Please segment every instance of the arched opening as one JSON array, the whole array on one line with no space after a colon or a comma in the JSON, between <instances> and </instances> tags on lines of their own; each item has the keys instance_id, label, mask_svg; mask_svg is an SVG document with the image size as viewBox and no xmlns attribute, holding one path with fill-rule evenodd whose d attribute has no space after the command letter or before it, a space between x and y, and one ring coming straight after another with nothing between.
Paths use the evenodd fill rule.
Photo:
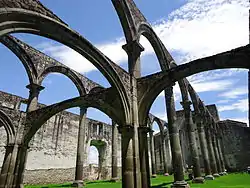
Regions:
<instances>
[{"instance_id":1,"label":"arched opening","mask_svg":"<svg viewBox=\"0 0 250 188\"><path fill-rule=\"evenodd\" d=\"M26 70L25 70L24 66L18 57L5 46L2 44L0 44L1 63L0 66L0 77L1 81L0 88L1 93L0 91L1 96L3 95L2 91L10 94L17 95L21 97L26 98L28 97L28 92L25 86L29 84L29 81Z\"/></svg>"},{"instance_id":2,"label":"arched opening","mask_svg":"<svg viewBox=\"0 0 250 188\"><path fill-rule=\"evenodd\" d=\"M160 71L161 69L159 64L158 59L155 53L154 54L154 50L150 43L147 39L147 38L142 35L140 38L140 43L144 48L144 50L141 55L141 75L142 77L148 75L153 74Z\"/></svg>"},{"instance_id":3,"label":"arched opening","mask_svg":"<svg viewBox=\"0 0 250 188\"><path fill-rule=\"evenodd\" d=\"M110 162L111 156L111 150L109 146L107 146L106 141L102 140L95 140L93 139L88 141L89 144L88 149L88 163L90 175L89 177L90 177L96 180L105 179L107 179L109 176L109 171L108 167L111 166L111 160Z\"/></svg>"}]
</instances>

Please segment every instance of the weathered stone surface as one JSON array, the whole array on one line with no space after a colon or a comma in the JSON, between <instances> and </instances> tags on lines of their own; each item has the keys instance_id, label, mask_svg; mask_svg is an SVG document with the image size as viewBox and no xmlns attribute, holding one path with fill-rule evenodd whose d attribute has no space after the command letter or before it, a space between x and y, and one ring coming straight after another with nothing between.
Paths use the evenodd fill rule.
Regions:
<instances>
[{"instance_id":1,"label":"weathered stone surface","mask_svg":"<svg viewBox=\"0 0 250 188\"><path fill-rule=\"evenodd\" d=\"M44 15L55 19L56 20L63 23L64 22L51 11L44 6L42 4L39 0L3 0L1 1L0 2L0 8L19 8L33 11Z\"/></svg>"},{"instance_id":2,"label":"weathered stone surface","mask_svg":"<svg viewBox=\"0 0 250 188\"><path fill-rule=\"evenodd\" d=\"M72 181L74 176L74 169L76 157L77 138L79 123L79 116L65 111L50 118L39 130L31 140L27 163L25 178L25 183L52 183L54 179L59 183L67 181ZM91 145L95 145L95 143L90 141L96 141L100 140L107 143L105 158L104 171L106 175L102 176L106 178L111 177L111 156L112 126L95 120L87 119L88 129L86 136L86 151ZM25 121L25 113L19 110L21 103L26 99L3 92L0 92L0 108L10 116L13 122L17 127ZM6 139L6 134L4 129L0 126L0 163L2 164L5 151ZM117 146L118 152L118 166L120 169L121 163L121 139L119 134ZM94 179L95 175L97 178L97 172L89 170L87 170L85 174L86 178ZM88 167L88 154L86 154L84 162L85 169ZM24 114L21 119L20 118L20 114ZM40 106L44 106L41 103ZM59 178L51 178L53 177L57 177Z\"/></svg>"}]
</instances>

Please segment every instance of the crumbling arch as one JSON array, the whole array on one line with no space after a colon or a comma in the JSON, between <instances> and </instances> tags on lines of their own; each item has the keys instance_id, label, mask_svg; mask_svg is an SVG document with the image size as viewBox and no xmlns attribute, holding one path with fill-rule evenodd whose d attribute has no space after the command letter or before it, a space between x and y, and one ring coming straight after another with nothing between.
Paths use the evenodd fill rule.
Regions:
<instances>
[{"instance_id":1,"label":"crumbling arch","mask_svg":"<svg viewBox=\"0 0 250 188\"><path fill-rule=\"evenodd\" d=\"M29 79L30 84L31 83L35 83L36 81L37 76L37 72L35 67L32 61L26 52L16 41L12 36L8 35L5 35L0 37L0 42L4 45L16 55L19 59L23 65L25 69Z\"/></svg>"},{"instance_id":2,"label":"crumbling arch","mask_svg":"<svg viewBox=\"0 0 250 188\"><path fill-rule=\"evenodd\" d=\"M80 96L86 94L86 89L85 89L83 84L81 80L70 68L61 66L52 66L47 68L41 73L40 77L39 75L38 84L41 85L46 76L51 73L60 73L64 75L70 79L74 84L76 87L78 91Z\"/></svg>"},{"instance_id":3,"label":"crumbling arch","mask_svg":"<svg viewBox=\"0 0 250 188\"><path fill-rule=\"evenodd\" d=\"M138 29L138 33L139 38L142 34L147 39L153 48L156 55L158 59L160 66L162 70L168 70L170 67L170 63L173 62L173 59L167 50L164 45L156 34L152 28L149 24L144 22L145 23L141 23Z\"/></svg>"},{"instance_id":4,"label":"crumbling arch","mask_svg":"<svg viewBox=\"0 0 250 188\"><path fill-rule=\"evenodd\" d=\"M0 127L1 125L5 128L7 135L7 144L14 143L15 135L15 129L13 124L12 123L12 122L6 113L4 113L1 109L0 112Z\"/></svg>"},{"instance_id":5,"label":"crumbling arch","mask_svg":"<svg viewBox=\"0 0 250 188\"><path fill-rule=\"evenodd\" d=\"M141 113L141 117L146 117L153 102L160 93L166 88L171 86L175 82L184 78L192 75L198 73L211 70L231 68L242 68L249 69L250 67L249 58L250 60L250 45L245 45L247 46L237 48L232 50L208 57L192 61L188 63L180 65L163 72L151 75L151 78L154 78L151 87L148 88L147 92L144 92L143 96L141 97L140 106L139 108Z\"/></svg>"},{"instance_id":6,"label":"crumbling arch","mask_svg":"<svg viewBox=\"0 0 250 188\"><path fill-rule=\"evenodd\" d=\"M93 94L86 94L86 95L70 99L45 107L29 113L28 115L27 113L27 123L30 128L23 141L26 143L30 142L29 141L40 127L50 118L54 115L69 108L76 107L82 107L86 108L91 107L95 108L101 111L106 114L112 119L117 122L121 124L125 121L125 117L120 116L124 114L119 114L119 112L123 109L118 109L121 108L121 103L120 105L119 100L114 100L116 99L108 97L106 96L113 95L114 95L113 91L113 87L102 92ZM119 103L114 103L114 101L118 102Z\"/></svg>"},{"instance_id":7,"label":"crumbling arch","mask_svg":"<svg viewBox=\"0 0 250 188\"><path fill-rule=\"evenodd\" d=\"M119 99L121 100L123 111L127 120L129 120L129 105L127 97L127 93L124 87L120 78L117 73L113 68L111 60L103 54L88 41L80 35L74 31L70 29L67 25L58 21L58 19L54 19L50 17L43 15L33 11L13 8L8 8L7 5L4 9L0 9L0 18L2 23L0 27L0 36L10 33L15 33L19 32L37 34L55 40L64 44L70 47L82 55L94 65L107 79L114 88L118 91ZM57 34L60 33L60 35Z\"/></svg>"}]
</instances>

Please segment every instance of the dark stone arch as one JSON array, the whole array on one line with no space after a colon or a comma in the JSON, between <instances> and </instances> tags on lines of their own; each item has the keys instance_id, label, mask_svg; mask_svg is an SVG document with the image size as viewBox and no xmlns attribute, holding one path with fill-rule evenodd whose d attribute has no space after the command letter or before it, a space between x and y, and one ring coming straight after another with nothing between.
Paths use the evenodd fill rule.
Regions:
<instances>
[{"instance_id":1,"label":"dark stone arch","mask_svg":"<svg viewBox=\"0 0 250 188\"><path fill-rule=\"evenodd\" d=\"M104 76L114 88L118 91L117 93L122 104L122 110L126 118L126 122L129 122L130 118L129 113L129 104L128 99L127 92L121 78L120 77L115 69L114 64L110 59L103 54L95 47L88 41L79 34L71 29L66 25L52 18L42 15L37 12L21 9L11 8L7 8L8 6L3 3L0 7L2 7L5 9L0 9L0 19L1 23L0 30L0 36L10 33L18 33L18 32L34 34L46 37L57 41L62 43L67 46L73 49L82 55L94 65Z\"/></svg>"},{"instance_id":2,"label":"dark stone arch","mask_svg":"<svg viewBox=\"0 0 250 188\"><path fill-rule=\"evenodd\" d=\"M114 96L115 90L112 88L108 88L98 93L88 94L70 99L48 106L41 108L31 112L27 113L26 123L28 128L23 140L26 143L30 142L29 141L41 126L48 120L53 116L58 113L67 109L75 107L82 107L87 108L92 107L97 109L103 112L120 125L122 125L125 121L124 113L122 111L122 105L119 100L109 96Z\"/></svg>"},{"instance_id":3,"label":"dark stone arch","mask_svg":"<svg viewBox=\"0 0 250 188\"><path fill-rule=\"evenodd\" d=\"M25 69L29 79L30 84L31 83L36 83L37 73L36 69L32 61L29 56L23 48L23 46L19 45L14 37L13 37L9 35L5 35L0 37L0 42L4 45L16 55L22 63Z\"/></svg>"},{"instance_id":4,"label":"dark stone arch","mask_svg":"<svg viewBox=\"0 0 250 188\"><path fill-rule=\"evenodd\" d=\"M136 6L136 5L133 0L112 0L112 2L115 8L120 20L125 36L127 43L129 43L132 41L136 40L138 35L138 26L143 22L147 22L145 17L144 17L140 11Z\"/></svg>"},{"instance_id":5,"label":"dark stone arch","mask_svg":"<svg viewBox=\"0 0 250 188\"><path fill-rule=\"evenodd\" d=\"M76 87L78 91L80 96L86 94L86 89L85 89L83 84L81 80L70 68L62 66L52 66L47 68L41 73L40 77L39 75L38 84L41 85L46 76L51 73L60 73L64 75L70 79L74 84Z\"/></svg>"},{"instance_id":6,"label":"dark stone arch","mask_svg":"<svg viewBox=\"0 0 250 188\"><path fill-rule=\"evenodd\" d=\"M153 48L156 55L158 59L160 66L162 70L168 70L170 67L171 62L175 62L174 61L172 57L162 42L156 34L151 26L147 23L141 23L138 30L139 34L139 38L142 35L147 39Z\"/></svg>"},{"instance_id":7,"label":"dark stone arch","mask_svg":"<svg viewBox=\"0 0 250 188\"><path fill-rule=\"evenodd\" d=\"M225 52L211 56L200 59L195 60L185 64L179 65L176 67L169 69L171 70L161 72L144 77L138 80L138 88L142 88L141 95L139 105L141 117L145 117L149 112L149 110L157 96L165 89L172 86L175 82L189 76L202 72L211 70L233 68L239 68L250 69L250 45L245 45L247 46L237 48L230 51Z\"/></svg>"},{"instance_id":8,"label":"dark stone arch","mask_svg":"<svg viewBox=\"0 0 250 188\"><path fill-rule=\"evenodd\" d=\"M103 90L105 90L105 88L97 86L97 87L92 88L88 93L90 94L97 93Z\"/></svg>"},{"instance_id":9,"label":"dark stone arch","mask_svg":"<svg viewBox=\"0 0 250 188\"><path fill-rule=\"evenodd\" d=\"M14 125L13 125L11 120L10 119L7 114L5 114L1 109L0 112L0 126L2 123L2 127L3 125L5 129L7 134L7 144L12 143L14 143L15 134L15 130Z\"/></svg>"},{"instance_id":10,"label":"dark stone arch","mask_svg":"<svg viewBox=\"0 0 250 188\"><path fill-rule=\"evenodd\" d=\"M161 136L162 135L163 135L164 128L164 124L162 124L161 120L159 118L155 117L154 116L149 124L149 127L152 131L152 126L154 122L156 122L159 128Z\"/></svg>"}]
</instances>

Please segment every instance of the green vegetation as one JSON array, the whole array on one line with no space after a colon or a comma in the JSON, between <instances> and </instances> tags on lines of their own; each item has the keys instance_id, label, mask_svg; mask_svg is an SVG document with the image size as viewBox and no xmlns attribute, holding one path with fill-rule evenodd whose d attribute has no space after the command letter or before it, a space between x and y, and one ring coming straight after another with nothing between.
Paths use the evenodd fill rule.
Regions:
<instances>
[{"instance_id":1,"label":"green vegetation","mask_svg":"<svg viewBox=\"0 0 250 188\"><path fill-rule=\"evenodd\" d=\"M243 174L240 173L236 174L230 174L226 176L219 177L212 181L207 181L203 184L192 184L190 181L189 183L191 187L192 188L250 188L250 175L248 174ZM151 180L152 186L152 188L169 188L172 183L170 183L174 180L172 176L166 177L162 176L158 176L158 177ZM112 188L120 188L121 186L121 182L113 183L112 183L108 181L88 181L90 182L86 182L86 188L101 188L105 187ZM25 188L62 188L71 187L70 185L72 184L68 183L67 184L57 185L47 185L25 186Z\"/></svg>"}]
</instances>

